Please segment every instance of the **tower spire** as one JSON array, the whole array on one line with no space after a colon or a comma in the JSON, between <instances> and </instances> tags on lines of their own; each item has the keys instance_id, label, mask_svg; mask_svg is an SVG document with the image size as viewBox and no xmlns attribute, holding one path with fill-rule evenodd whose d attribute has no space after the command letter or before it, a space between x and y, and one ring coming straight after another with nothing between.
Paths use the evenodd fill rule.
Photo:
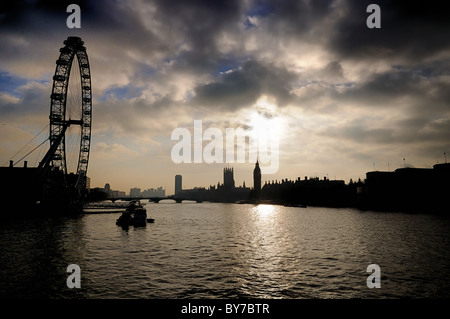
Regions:
<instances>
[{"instance_id":1,"label":"tower spire","mask_svg":"<svg viewBox=\"0 0 450 319\"><path fill-rule=\"evenodd\" d=\"M261 189L261 168L260 170L258 159L257 159L253 173L254 183L254 190L256 198L258 198L260 197Z\"/></svg>"}]
</instances>

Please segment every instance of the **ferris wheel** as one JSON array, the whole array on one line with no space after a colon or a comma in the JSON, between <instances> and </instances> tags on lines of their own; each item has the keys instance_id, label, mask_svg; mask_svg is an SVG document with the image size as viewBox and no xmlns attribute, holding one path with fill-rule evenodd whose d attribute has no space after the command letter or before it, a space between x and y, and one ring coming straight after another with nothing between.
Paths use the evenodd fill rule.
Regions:
<instances>
[{"instance_id":1,"label":"ferris wheel","mask_svg":"<svg viewBox=\"0 0 450 319\"><path fill-rule=\"evenodd\" d=\"M64 47L60 48L60 54L56 64L56 69L53 78L53 83L51 96L50 121L50 133L49 138L54 151L50 161L51 166L61 171L66 175L72 173L78 175L76 186L82 188L85 184L90 151L92 110L91 72L84 42L78 37L69 37L64 42Z\"/></svg>"}]
</instances>

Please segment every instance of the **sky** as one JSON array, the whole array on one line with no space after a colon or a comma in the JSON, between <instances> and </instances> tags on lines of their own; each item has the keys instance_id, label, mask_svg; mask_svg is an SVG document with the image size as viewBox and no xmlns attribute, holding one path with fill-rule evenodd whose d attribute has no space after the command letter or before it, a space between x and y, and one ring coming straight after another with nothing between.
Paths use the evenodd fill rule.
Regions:
<instances>
[{"instance_id":1,"label":"sky","mask_svg":"<svg viewBox=\"0 0 450 319\"><path fill-rule=\"evenodd\" d=\"M28 1L1 2L0 9L0 165L8 165L10 159L18 160L47 137L52 83L59 51L68 35L81 37L87 49L92 77L93 106L91 148L88 172L92 187L103 187L107 182L114 189L128 192L131 187L148 188L165 187L167 195L173 193L175 174L183 175L183 188L206 187L223 181L223 168L233 166L236 185L252 186L254 162L249 153L244 163L226 162L225 152L231 150L224 141L227 129L243 129L261 145L267 142L270 160L259 153L262 168L270 167L277 160L276 169L263 175L262 181L315 177L345 180L365 179L366 172L374 170L394 170L403 166L431 168L435 163L443 163L450 152L450 23L443 2L369 0L238 0L216 1L185 0ZM205 151L215 145L215 153L204 153L195 164L193 145L191 163L177 163L173 155L174 148L184 137L173 138L172 134L179 129L190 132L194 143L194 121L202 121L202 134L214 132L199 145ZM79 4L81 11L81 28L68 29L66 7L72 3ZM381 12L381 28L368 28L366 22L371 13L366 10L370 3L378 4ZM46 151L38 148L28 166L34 166Z\"/></svg>"}]
</instances>

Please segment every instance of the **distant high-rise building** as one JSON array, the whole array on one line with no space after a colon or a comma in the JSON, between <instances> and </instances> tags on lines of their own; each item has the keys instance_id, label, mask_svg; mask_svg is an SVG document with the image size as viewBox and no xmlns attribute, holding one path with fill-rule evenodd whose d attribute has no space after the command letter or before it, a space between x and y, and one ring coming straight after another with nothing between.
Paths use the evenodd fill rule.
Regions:
<instances>
[{"instance_id":1,"label":"distant high-rise building","mask_svg":"<svg viewBox=\"0 0 450 319\"><path fill-rule=\"evenodd\" d=\"M261 191L261 171L259 166L258 159L257 161L253 172L254 184L255 195L258 196L260 195Z\"/></svg>"},{"instance_id":2,"label":"distant high-rise building","mask_svg":"<svg viewBox=\"0 0 450 319\"><path fill-rule=\"evenodd\" d=\"M140 198L141 196L141 189L139 188L131 188L130 191L130 197L133 198Z\"/></svg>"},{"instance_id":3,"label":"distant high-rise building","mask_svg":"<svg viewBox=\"0 0 450 319\"><path fill-rule=\"evenodd\" d=\"M156 188L158 189L152 188L148 189L141 192L141 196L142 198L149 197L165 197L165 190L161 187Z\"/></svg>"},{"instance_id":4,"label":"distant high-rise building","mask_svg":"<svg viewBox=\"0 0 450 319\"><path fill-rule=\"evenodd\" d=\"M175 178L175 195L182 190L182 176L180 175L176 175Z\"/></svg>"},{"instance_id":5,"label":"distant high-rise building","mask_svg":"<svg viewBox=\"0 0 450 319\"><path fill-rule=\"evenodd\" d=\"M157 192L157 196L160 197L165 197L165 191L162 187L158 187L156 191Z\"/></svg>"},{"instance_id":6,"label":"distant high-rise building","mask_svg":"<svg viewBox=\"0 0 450 319\"><path fill-rule=\"evenodd\" d=\"M106 183L104 189L107 194L109 194L111 192L111 188L109 183Z\"/></svg>"},{"instance_id":7,"label":"distant high-rise building","mask_svg":"<svg viewBox=\"0 0 450 319\"><path fill-rule=\"evenodd\" d=\"M234 172L233 168L224 168L224 187L227 188L234 188L235 186L234 176Z\"/></svg>"}]
</instances>

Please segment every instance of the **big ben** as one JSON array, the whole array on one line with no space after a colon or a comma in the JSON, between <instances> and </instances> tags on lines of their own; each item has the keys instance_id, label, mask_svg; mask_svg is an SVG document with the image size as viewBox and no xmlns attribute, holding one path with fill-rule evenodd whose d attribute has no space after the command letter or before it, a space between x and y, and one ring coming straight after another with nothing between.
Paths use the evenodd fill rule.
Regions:
<instances>
[{"instance_id":1,"label":"big ben","mask_svg":"<svg viewBox=\"0 0 450 319\"><path fill-rule=\"evenodd\" d=\"M253 172L254 184L254 190L256 197L260 198L261 188L261 170L259 166L258 159L257 161Z\"/></svg>"}]
</instances>

